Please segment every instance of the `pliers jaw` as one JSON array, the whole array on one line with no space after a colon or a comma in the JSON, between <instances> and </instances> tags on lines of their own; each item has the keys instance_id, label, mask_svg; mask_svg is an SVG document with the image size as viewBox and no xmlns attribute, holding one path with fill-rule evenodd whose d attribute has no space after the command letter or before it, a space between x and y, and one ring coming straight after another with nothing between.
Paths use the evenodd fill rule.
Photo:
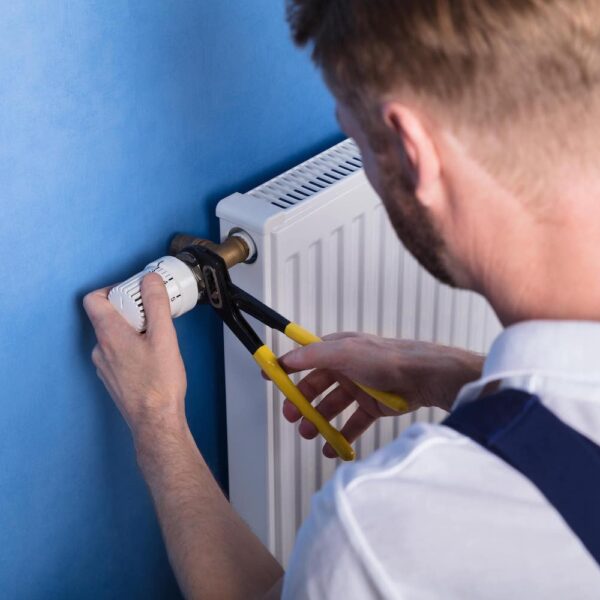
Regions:
<instances>
[{"instance_id":1,"label":"pliers jaw","mask_svg":"<svg viewBox=\"0 0 600 600\"><path fill-rule=\"evenodd\" d=\"M233 284L229 275L226 263L223 258L208 248L197 246L189 246L181 252L194 258L192 268L199 282L199 303L209 304L253 356L263 343L241 313L240 305L246 303L251 297Z\"/></svg>"}]
</instances>

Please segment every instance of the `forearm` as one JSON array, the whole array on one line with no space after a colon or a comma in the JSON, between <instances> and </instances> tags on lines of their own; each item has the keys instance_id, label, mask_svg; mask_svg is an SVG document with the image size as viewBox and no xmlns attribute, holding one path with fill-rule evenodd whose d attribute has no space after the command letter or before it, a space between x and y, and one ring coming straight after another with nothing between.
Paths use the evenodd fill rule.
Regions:
<instances>
[{"instance_id":1,"label":"forearm","mask_svg":"<svg viewBox=\"0 0 600 600\"><path fill-rule=\"evenodd\" d=\"M202 457L186 424L160 429L160 433L149 431L136 436L138 462L152 494L171 563L185 598L245 598L262 598L282 576L283 572L279 564L234 510L223 494Z\"/></svg>"}]
</instances>

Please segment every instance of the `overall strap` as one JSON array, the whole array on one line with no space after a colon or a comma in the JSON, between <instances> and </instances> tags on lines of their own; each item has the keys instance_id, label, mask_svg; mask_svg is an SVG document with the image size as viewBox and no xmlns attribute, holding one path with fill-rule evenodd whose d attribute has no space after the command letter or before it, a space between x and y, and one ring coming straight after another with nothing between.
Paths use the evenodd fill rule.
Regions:
<instances>
[{"instance_id":1,"label":"overall strap","mask_svg":"<svg viewBox=\"0 0 600 600\"><path fill-rule=\"evenodd\" d=\"M443 423L475 441L501 458L529 479L555 508L600 566L600 447L562 421L543 405L537 397L519 390L507 389L456 408Z\"/></svg>"}]
</instances>

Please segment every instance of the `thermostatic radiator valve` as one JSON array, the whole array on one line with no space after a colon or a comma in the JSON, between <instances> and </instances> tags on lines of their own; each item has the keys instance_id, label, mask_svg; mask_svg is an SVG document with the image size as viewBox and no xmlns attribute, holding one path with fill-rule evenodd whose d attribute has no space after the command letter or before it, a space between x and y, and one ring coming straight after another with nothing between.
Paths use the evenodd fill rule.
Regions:
<instances>
[{"instance_id":1,"label":"thermostatic radiator valve","mask_svg":"<svg viewBox=\"0 0 600 600\"><path fill-rule=\"evenodd\" d=\"M195 266L194 256L185 251L188 246L204 246L221 256L229 269L242 262L250 263L256 259L256 247L250 235L241 230L232 230L228 238L221 244L183 234L175 235L169 248L173 256L165 256L147 265L144 270L111 289L108 299L138 333L146 330L146 321L141 292L141 282L146 275L154 272L162 277L170 300L171 316L176 318L191 310L201 301L206 292L202 274Z\"/></svg>"}]
</instances>

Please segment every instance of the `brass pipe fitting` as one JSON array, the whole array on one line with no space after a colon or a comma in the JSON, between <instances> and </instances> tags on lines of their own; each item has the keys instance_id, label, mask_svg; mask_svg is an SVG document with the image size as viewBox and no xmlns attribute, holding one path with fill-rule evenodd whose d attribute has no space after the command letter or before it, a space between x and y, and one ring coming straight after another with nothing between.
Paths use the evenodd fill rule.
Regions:
<instances>
[{"instance_id":1,"label":"brass pipe fitting","mask_svg":"<svg viewBox=\"0 0 600 600\"><path fill-rule=\"evenodd\" d=\"M220 244L204 239L185 234L178 234L174 236L170 244L169 251L171 255L175 256L181 252L184 248L191 246L200 246L205 247L222 257L225 262L228 269L238 264L248 261L251 257L252 251L247 241L242 236L232 232L227 239Z\"/></svg>"}]
</instances>

